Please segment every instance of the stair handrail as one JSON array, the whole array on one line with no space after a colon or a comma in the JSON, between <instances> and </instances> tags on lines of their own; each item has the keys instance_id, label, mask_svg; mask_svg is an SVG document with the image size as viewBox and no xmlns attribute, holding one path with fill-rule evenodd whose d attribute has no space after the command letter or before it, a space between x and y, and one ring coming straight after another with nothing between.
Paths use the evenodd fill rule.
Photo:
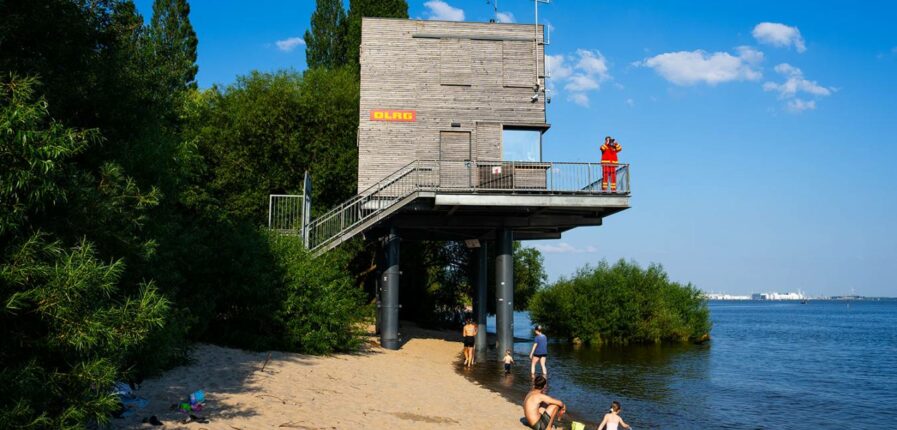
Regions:
<instances>
[{"instance_id":1,"label":"stair handrail","mask_svg":"<svg viewBox=\"0 0 897 430\"><path fill-rule=\"evenodd\" d=\"M312 234L318 226L341 215L349 208L357 204L361 201L375 197L379 193L383 190L394 184L411 173L416 171L419 160L415 160L407 164L387 177L365 189L357 195L311 221L308 226L308 234ZM323 246L340 236L340 234L353 227L364 220L388 208L389 206L379 208L371 213L361 217L347 226L343 226L328 237L313 245L310 244L310 249L314 250ZM410 192L416 191L418 183L412 184ZM393 200L397 201L406 195L400 196L391 196Z\"/></svg>"}]
</instances>

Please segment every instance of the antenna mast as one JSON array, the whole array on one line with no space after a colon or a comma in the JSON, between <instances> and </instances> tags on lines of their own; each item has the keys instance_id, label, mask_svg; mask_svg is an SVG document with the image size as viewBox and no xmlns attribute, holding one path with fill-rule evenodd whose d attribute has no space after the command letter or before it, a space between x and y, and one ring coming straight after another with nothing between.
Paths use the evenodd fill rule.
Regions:
<instances>
[{"instance_id":1,"label":"antenna mast","mask_svg":"<svg viewBox=\"0 0 897 430\"><path fill-rule=\"evenodd\" d=\"M538 14L538 7L539 3L550 4L550 0L534 0L534 13L535 17L534 30L534 47L533 51L534 57L534 72L535 80L533 101L535 101L540 92L544 93L544 87L538 72L538 66L539 62L538 57L538 47L540 42L538 32L539 25Z\"/></svg>"}]
</instances>

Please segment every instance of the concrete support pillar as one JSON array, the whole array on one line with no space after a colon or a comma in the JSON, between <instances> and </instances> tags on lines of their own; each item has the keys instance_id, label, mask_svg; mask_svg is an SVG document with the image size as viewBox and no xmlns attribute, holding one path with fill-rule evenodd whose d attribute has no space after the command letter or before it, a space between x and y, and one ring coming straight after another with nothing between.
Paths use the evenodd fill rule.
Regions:
<instances>
[{"instance_id":1,"label":"concrete support pillar","mask_svg":"<svg viewBox=\"0 0 897 430\"><path fill-rule=\"evenodd\" d=\"M375 313L375 334L379 336L381 333L383 310L382 312L382 292L385 286L385 270L386 264L385 247L382 246L376 253L377 276L374 281L375 285L375 301L377 309Z\"/></svg>"},{"instance_id":2,"label":"concrete support pillar","mask_svg":"<svg viewBox=\"0 0 897 430\"><path fill-rule=\"evenodd\" d=\"M498 353L502 356L506 349L513 349L513 294L514 290L513 269L513 237L512 230L503 227L497 232L496 251L496 328Z\"/></svg>"},{"instance_id":3,"label":"concrete support pillar","mask_svg":"<svg viewBox=\"0 0 897 430\"><path fill-rule=\"evenodd\" d=\"M476 263L475 296L474 305L474 317L478 326L478 330L475 342L475 350L478 357L485 356L487 341L486 323L487 315L487 264L488 266L486 242L482 242L480 247L476 249L475 253Z\"/></svg>"},{"instance_id":4,"label":"concrete support pillar","mask_svg":"<svg viewBox=\"0 0 897 430\"><path fill-rule=\"evenodd\" d=\"M401 273L399 267L400 245L400 239L394 226L388 235L384 244L386 256L386 269L382 277L381 306L381 344L384 348L394 350L399 349L400 342L398 330L399 326L399 281Z\"/></svg>"}]
</instances>

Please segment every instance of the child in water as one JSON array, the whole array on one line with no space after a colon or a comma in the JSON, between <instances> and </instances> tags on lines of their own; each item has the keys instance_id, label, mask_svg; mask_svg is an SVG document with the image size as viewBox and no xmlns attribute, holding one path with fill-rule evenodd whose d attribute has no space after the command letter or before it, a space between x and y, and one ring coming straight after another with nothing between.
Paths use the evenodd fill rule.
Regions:
<instances>
[{"instance_id":1,"label":"child in water","mask_svg":"<svg viewBox=\"0 0 897 430\"><path fill-rule=\"evenodd\" d=\"M514 360L511 354L511 350L509 349L508 349L503 359L504 364L505 374L510 374L511 370L511 366L514 362Z\"/></svg>"},{"instance_id":2,"label":"child in water","mask_svg":"<svg viewBox=\"0 0 897 430\"><path fill-rule=\"evenodd\" d=\"M606 430L618 430L618 426L629 430L629 425L625 423L619 415L621 411L621 404L617 401L613 401L609 412L605 415L603 420L596 430L601 430L606 428Z\"/></svg>"}]
</instances>

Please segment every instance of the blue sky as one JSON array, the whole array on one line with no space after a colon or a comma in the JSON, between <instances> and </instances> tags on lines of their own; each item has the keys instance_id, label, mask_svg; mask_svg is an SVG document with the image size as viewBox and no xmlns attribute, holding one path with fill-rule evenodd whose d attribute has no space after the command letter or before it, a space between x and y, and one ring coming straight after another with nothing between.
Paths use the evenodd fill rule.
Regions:
<instances>
[{"instance_id":1,"label":"blue sky","mask_svg":"<svg viewBox=\"0 0 897 430\"><path fill-rule=\"evenodd\" d=\"M540 7L540 21L553 27L549 48L553 95L549 110L550 131L545 135L544 160L589 162L598 159L599 139L610 133L623 144L622 161L632 164L632 209L606 219L602 227L576 229L557 241L529 242L543 251L551 280L570 274L583 264L622 258L663 264L673 280L692 283L707 291L737 293L802 290L812 294L897 295L897 78L897 4L886 2L813 1L689 2L652 1L632 2L555 0ZM250 8L245 1L193 1L191 18L199 37L199 86L228 83L252 70L305 69L304 47L299 39L307 28L315 1L255 1ZM483 0L409 1L411 17L485 21L493 17L492 7ZM502 19L533 23L532 0L498 0ZM138 0L138 7L147 17L151 12L151 0Z\"/></svg>"}]
</instances>

